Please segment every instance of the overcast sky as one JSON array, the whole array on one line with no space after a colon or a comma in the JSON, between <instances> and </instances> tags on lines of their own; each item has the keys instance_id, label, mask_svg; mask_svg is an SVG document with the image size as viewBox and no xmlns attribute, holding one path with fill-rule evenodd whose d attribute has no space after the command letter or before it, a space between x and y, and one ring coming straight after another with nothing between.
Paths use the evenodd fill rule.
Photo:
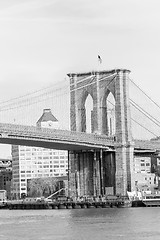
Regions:
<instances>
[{"instance_id":1,"label":"overcast sky","mask_svg":"<svg viewBox=\"0 0 160 240\"><path fill-rule=\"evenodd\" d=\"M66 78L66 74L70 72L75 72L93 70L97 69L97 55L100 55L102 59L101 69L123 68L131 69L131 76L136 83L157 102L160 104L159 90L160 88L160 73L159 69L160 61L160 0L58 0L0 0L0 102L50 85Z\"/></svg>"}]
</instances>

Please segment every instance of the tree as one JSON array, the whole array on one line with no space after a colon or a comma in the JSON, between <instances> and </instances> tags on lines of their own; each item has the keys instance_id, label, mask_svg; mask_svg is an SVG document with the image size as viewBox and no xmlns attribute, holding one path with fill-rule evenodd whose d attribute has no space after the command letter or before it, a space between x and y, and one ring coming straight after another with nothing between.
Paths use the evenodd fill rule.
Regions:
<instances>
[{"instance_id":1,"label":"tree","mask_svg":"<svg viewBox=\"0 0 160 240\"><path fill-rule=\"evenodd\" d=\"M49 178L36 178L29 180L27 186L28 184L27 188L28 196L33 197L39 197L44 196L46 197L50 195L55 191L56 191L56 189L58 185L58 180L56 178L52 177L47 177Z\"/></svg>"}]
</instances>

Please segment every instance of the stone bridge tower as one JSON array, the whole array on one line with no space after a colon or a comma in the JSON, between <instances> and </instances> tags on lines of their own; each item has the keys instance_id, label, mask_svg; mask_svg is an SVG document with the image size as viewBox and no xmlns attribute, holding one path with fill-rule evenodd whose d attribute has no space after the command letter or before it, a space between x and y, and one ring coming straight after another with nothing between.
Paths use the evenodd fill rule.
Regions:
<instances>
[{"instance_id":1,"label":"stone bridge tower","mask_svg":"<svg viewBox=\"0 0 160 240\"><path fill-rule=\"evenodd\" d=\"M132 187L133 157L132 135L131 132L131 123L129 101L129 75L130 71L125 69L117 69L109 71L101 71L81 73L72 73L68 74L70 80L71 110L70 108L71 131L86 132L86 117L85 102L88 95L90 94L93 100L92 123L92 132L98 134L103 134L108 135L107 111L107 107L106 100L110 92L114 96L115 102L115 169L115 189L114 193L119 194L125 195L127 190L130 191Z\"/></svg>"}]
</instances>

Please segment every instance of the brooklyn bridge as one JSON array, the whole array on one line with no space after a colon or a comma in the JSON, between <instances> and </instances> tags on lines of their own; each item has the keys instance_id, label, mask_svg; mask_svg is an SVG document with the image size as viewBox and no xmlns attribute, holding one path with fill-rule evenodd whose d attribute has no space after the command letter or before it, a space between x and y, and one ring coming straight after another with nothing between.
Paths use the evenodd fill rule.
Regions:
<instances>
[{"instance_id":1,"label":"brooklyn bridge","mask_svg":"<svg viewBox=\"0 0 160 240\"><path fill-rule=\"evenodd\" d=\"M112 194L117 194L126 195L127 191L135 190L136 184L134 173L135 162L134 161L135 156L150 156L155 158L159 155L160 147L159 137L160 135L160 123L158 119L159 106L136 85L129 75L130 71L126 69L115 69L113 70L95 71L76 73L69 73L67 81L58 85L48 88L23 96L15 98L5 102L0 103L0 144L7 144L33 146L53 149L68 150L69 155L68 160L68 166L69 194L73 196L81 196L85 195L94 196L103 196L112 190ZM53 112L61 121L61 129L52 129L42 128L34 126L35 119L41 110L47 107L51 108ZM89 111L86 104L89 98L90 102L88 104Z\"/></svg>"}]
</instances>

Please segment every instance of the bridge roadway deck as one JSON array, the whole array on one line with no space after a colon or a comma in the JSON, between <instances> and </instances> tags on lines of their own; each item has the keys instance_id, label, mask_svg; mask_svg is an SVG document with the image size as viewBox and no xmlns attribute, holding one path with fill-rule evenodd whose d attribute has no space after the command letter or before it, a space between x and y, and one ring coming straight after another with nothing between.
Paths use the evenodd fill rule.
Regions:
<instances>
[{"instance_id":1,"label":"bridge roadway deck","mask_svg":"<svg viewBox=\"0 0 160 240\"><path fill-rule=\"evenodd\" d=\"M134 142L134 149L137 151L141 151L139 150L144 151L142 150L150 152L160 151L160 141L146 140L139 140L135 139Z\"/></svg>"},{"instance_id":2,"label":"bridge roadway deck","mask_svg":"<svg viewBox=\"0 0 160 240\"><path fill-rule=\"evenodd\" d=\"M95 134L89 134L65 130L54 129L42 128L32 126L9 124L0 123L0 143L5 144L12 144L19 145L34 146L54 149L69 150L86 150L99 149L112 150L114 147L114 139L110 137L103 136Z\"/></svg>"},{"instance_id":3,"label":"bridge roadway deck","mask_svg":"<svg viewBox=\"0 0 160 240\"><path fill-rule=\"evenodd\" d=\"M20 125L12 124L0 123L0 143L5 144L10 144L21 145L41 147L54 149L69 150L86 150L103 149L107 151L114 151L114 150L118 144L113 137L108 137L105 135L92 134L77 132L65 130L42 128L32 126ZM133 140L134 151L152 151L150 152L160 151L160 141L138 140Z\"/></svg>"}]
</instances>

